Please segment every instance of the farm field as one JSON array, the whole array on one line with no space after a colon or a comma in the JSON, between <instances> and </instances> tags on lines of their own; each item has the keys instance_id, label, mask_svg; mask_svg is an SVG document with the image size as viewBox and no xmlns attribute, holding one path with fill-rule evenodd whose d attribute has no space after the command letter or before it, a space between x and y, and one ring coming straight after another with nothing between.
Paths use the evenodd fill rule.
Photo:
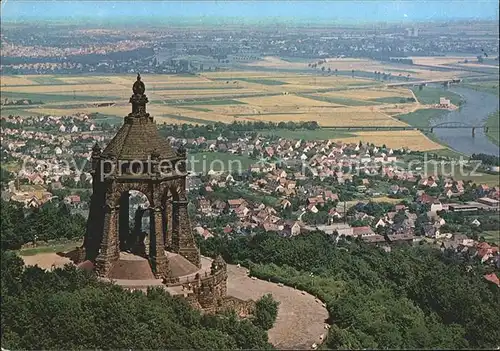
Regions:
<instances>
[{"instance_id":1,"label":"farm field","mask_svg":"<svg viewBox=\"0 0 500 351\"><path fill-rule=\"evenodd\" d=\"M497 96L500 95L499 85L499 81L485 81L481 82L467 82L463 84L465 87L470 88L475 90L489 93L497 95Z\"/></svg>"},{"instance_id":2,"label":"farm field","mask_svg":"<svg viewBox=\"0 0 500 351\"><path fill-rule=\"evenodd\" d=\"M398 115L397 118L402 121L407 123L413 126L420 127L425 127L429 126L432 119L438 118L447 112L446 110L438 109L420 109L413 112L406 114Z\"/></svg>"},{"instance_id":3,"label":"farm field","mask_svg":"<svg viewBox=\"0 0 500 351\"><path fill-rule=\"evenodd\" d=\"M381 62L369 59L343 58L324 58L327 62L323 65L327 71L329 67L333 72L336 68L339 71L350 71L354 69L356 71L367 72L382 71L397 76L400 74L403 76L410 74L411 77L421 79L445 79L462 76L464 72L451 70L444 71L440 70L432 70L417 66L394 63ZM265 57L261 60L245 64L250 67L257 67L278 69L301 70L314 70L307 65L319 61L312 59L306 62L289 61L275 57ZM443 60L439 57L427 57L420 61L416 58L419 65L434 66L439 69L444 64L457 63L461 60L463 61L465 57L447 58Z\"/></svg>"},{"instance_id":4,"label":"farm field","mask_svg":"<svg viewBox=\"0 0 500 351\"><path fill-rule=\"evenodd\" d=\"M231 123L235 121L269 121L273 122L290 121L315 121L324 126L404 126L408 122L396 119L394 115L412 112L421 106L417 103L394 103L414 96L407 88L383 88L381 82L344 76L323 76L281 71L274 72L258 71L227 71L223 72L206 72L196 75L145 75L143 79L149 100L148 110L158 123L179 123L206 124L216 121ZM18 100L28 99L43 104L11 106L2 109L1 115L17 114L22 115L65 115L78 112L90 114L97 113L97 120L118 123L131 111L128 101L131 94L131 86L135 79L135 74L126 75L82 76L9 76L2 80L1 90L3 98ZM328 137L360 138L364 141L390 143L394 147L415 145L419 150L440 149L439 145L430 141L421 133L411 131L408 141L400 132L337 133L325 132ZM351 60L352 64L367 61ZM290 64L305 64L299 61ZM315 138L311 134L306 138Z\"/></svg>"},{"instance_id":5,"label":"farm field","mask_svg":"<svg viewBox=\"0 0 500 351\"><path fill-rule=\"evenodd\" d=\"M372 143L376 145L386 145L387 147L395 149L406 148L417 151L427 151L441 149L444 147L443 146L433 141L418 131L414 130L407 130L405 131L366 131L352 132L356 136L345 138L341 138L335 139L348 143L357 143L360 141L364 143Z\"/></svg>"},{"instance_id":6,"label":"farm field","mask_svg":"<svg viewBox=\"0 0 500 351\"><path fill-rule=\"evenodd\" d=\"M499 137L500 130L499 132L500 124L500 114L498 110L497 113L494 113L489 116L487 120L485 126L493 128L487 132L486 133L487 137L493 142L497 145L500 145L500 135Z\"/></svg>"},{"instance_id":7,"label":"farm field","mask_svg":"<svg viewBox=\"0 0 500 351\"><path fill-rule=\"evenodd\" d=\"M276 130L272 130L262 131L258 133L260 134L270 136L274 136L279 138L303 140L325 140L332 139L349 137L353 137L355 134L342 131L338 131L329 129L303 130L292 130L278 129Z\"/></svg>"},{"instance_id":8,"label":"farm field","mask_svg":"<svg viewBox=\"0 0 500 351\"><path fill-rule=\"evenodd\" d=\"M438 104L440 97L444 97L450 100L451 103L458 106L462 100L461 96L455 93L446 90L442 88L426 87L421 90L417 88L412 89L419 103L429 105L434 104Z\"/></svg>"}]
</instances>

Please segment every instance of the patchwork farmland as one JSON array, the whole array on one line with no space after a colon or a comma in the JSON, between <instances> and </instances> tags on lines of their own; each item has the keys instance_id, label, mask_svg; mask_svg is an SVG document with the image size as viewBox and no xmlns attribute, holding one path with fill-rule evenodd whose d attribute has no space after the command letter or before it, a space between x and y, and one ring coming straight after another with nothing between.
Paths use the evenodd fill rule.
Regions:
<instances>
[{"instance_id":1,"label":"patchwork farmland","mask_svg":"<svg viewBox=\"0 0 500 351\"><path fill-rule=\"evenodd\" d=\"M254 70L254 71L208 72L196 75L144 75L149 101L148 110L156 119L158 123L184 123L203 124L218 121L226 123L237 121L316 121L323 126L401 126L407 123L398 119L398 115L429 107L413 100L414 94L407 88L387 88L379 81L333 75L314 76L309 74L279 71L273 72ZM127 100L131 96L130 85L135 79L135 75L81 76L3 76L1 87L2 99L21 100L32 100L18 105L3 106L1 115L66 115L77 112L92 114L100 121L107 120L111 123L118 122L131 111ZM409 142L420 150L438 149L442 146L431 141L418 131L411 131L411 135L407 133L386 132L355 133L354 139L389 144L388 139L394 140L391 145L401 145L410 147ZM277 65L280 61L270 61Z\"/></svg>"}]
</instances>

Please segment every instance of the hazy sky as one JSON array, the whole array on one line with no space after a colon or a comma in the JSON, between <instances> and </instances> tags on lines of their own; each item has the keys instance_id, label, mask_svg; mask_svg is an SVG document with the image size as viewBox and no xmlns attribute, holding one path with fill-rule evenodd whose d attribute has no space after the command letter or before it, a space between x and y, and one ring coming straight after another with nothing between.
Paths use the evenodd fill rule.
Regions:
<instances>
[{"instance_id":1,"label":"hazy sky","mask_svg":"<svg viewBox=\"0 0 500 351\"><path fill-rule=\"evenodd\" d=\"M498 0L430 0L426 1L416 0L409 0L379 1L375 0L355 1L332 0L326 1L216 1L89 1L82 0L74 1L53 0L52 1L2 0L2 20L9 21L21 19L72 19L93 17L101 20L114 19L133 16L162 18L175 17L245 17L255 19L270 17L321 19L331 19L338 22L347 21L359 21L366 22L377 21L402 22L436 20L469 19L498 19Z\"/></svg>"}]
</instances>

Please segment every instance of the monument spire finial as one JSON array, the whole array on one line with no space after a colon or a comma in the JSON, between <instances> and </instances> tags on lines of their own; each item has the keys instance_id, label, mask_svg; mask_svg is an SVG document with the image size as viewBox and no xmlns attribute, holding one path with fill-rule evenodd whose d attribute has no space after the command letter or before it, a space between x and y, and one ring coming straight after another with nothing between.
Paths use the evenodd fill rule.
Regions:
<instances>
[{"instance_id":1,"label":"monument spire finial","mask_svg":"<svg viewBox=\"0 0 500 351\"><path fill-rule=\"evenodd\" d=\"M148 100L145 94L145 84L141 80L140 72L137 75L137 79L134 83L132 88L133 94L130 99L130 103L132 103L132 114L137 116L138 115L142 116L147 115L146 110L146 105Z\"/></svg>"}]
</instances>

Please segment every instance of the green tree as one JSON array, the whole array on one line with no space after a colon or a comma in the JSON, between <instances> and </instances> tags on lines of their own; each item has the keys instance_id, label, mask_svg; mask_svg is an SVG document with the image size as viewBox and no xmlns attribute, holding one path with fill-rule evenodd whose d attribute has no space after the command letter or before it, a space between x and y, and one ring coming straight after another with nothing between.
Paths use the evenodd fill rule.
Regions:
<instances>
[{"instance_id":1,"label":"green tree","mask_svg":"<svg viewBox=\"0 0 500 351\"><path fill-rule=\"evenodd\" d=\"M277 317L279 304L276 300L274 300L271 294L266 294L256 302L255 312L252 320L255 325L265 330L271 329L275 322Z\"/></svg>"}]
</instances>

